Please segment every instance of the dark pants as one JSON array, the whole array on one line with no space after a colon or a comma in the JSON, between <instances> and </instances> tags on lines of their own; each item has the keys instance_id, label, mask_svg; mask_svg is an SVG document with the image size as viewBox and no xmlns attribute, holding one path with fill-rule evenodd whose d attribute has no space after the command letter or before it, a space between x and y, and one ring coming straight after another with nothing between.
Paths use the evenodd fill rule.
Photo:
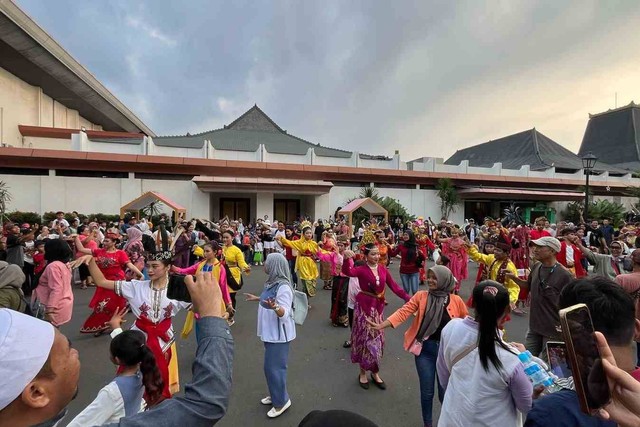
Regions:
<instances>
[{"instance_id":1,"label":"dark pants","mask_svg":"<svg viewBox=\"0 0 640 427\"><path fill-rule=\"evenodd\" d=\"M37 285L35 276L34 271L34 265L27 262L25 262L22 268L23 272L25 276L25 281L23 282L22 289L25 296L30 296Z\"/></svg>"},{"instance_id":2,"label":"dark pants","mask_svg":"<svg viewBox=\"0 0 640 427\"><path fill-rule=\"evenodd\" d=\"M232 304L232 306L235 310L236 306L236 292L232 292L234 293L230 293L230 297Z\"/></svg>"},{"instance_id":3,"label":"dark pants","mask_svg":"<svg viewBox=\"0 0 640 427\"><path fill-rule=\"evenodd\" d=\"M354 309L350 308L348 308L348 319L349 327L352 328L354 313Z\"/></svg>"},{"instance_id":4,"label":"dark pants","mask_svg":"<svg viewBox=\"0 0 640 427\"><path fill-rule=\"evenodd\" d=\"M415 363L419 378L422 414L424 426L432 424L433 400L435 393L434 382L437 381L438 389L438 396L441 404L444 397L444 391L439 382L436 372L436 363L438 354L439 342L432 340L428 340L423 342L422 350L419 356L415 356Z\"/></svg>"},{"instance_id":5,"label":"dark pants","mask_svg":"<svg viewBox=\"0 0 640 427\"><path fill-rule=\"evenodd\" d=\"M290 268L290 273L292 278L292 282L295 288L297 288L297 286L298 278L295 269L296 258L289 260L288 259L289 270Z\"/></svg>"}]
</instances>

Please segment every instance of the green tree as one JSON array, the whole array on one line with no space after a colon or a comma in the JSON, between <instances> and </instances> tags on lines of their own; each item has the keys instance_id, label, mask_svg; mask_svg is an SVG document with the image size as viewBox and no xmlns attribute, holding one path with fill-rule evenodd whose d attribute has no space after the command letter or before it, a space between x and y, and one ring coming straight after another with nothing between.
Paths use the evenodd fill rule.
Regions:
<instances>
[{"instance_id":1,"label":"green tree","mask_svg":"<svg viewBox=\"0 0 640 427\"><path fill-rule=\"evenodd\" d=\"M5 221L6 215L6 210L9 203L12 199L11 193L9 191L9 186L4 181L0 181L0 224L3 224Z\"/></svg>"},{"instance_id":2,"label":"green tree","mask_svg":"<svg viewBox=\"0 0 640 427\"><path fill-rule=\"evenodd\" d=\"M613 224L617 225L624 217L626 210L622 204L603 199L604 200L590 201L589 205L588 214L589 218L583 218L586 221L593 219L601 221L606 218L612 219ZM563 217L567 220L575 223L579 223L581 214L583 211L584 202L582 201L569 203L563 213Z\"/></svg>"},{"instance_id":3,"label":"green tree","mask_svg":"<svg viewBox=\"0 0 640 427\"><path fill-rule=\"evenodd\" d=\"M451 213L456 211L457 206L460 204L460 199L453 181L449 178L440 178L436 186L437 194L441 201L441 212L442 216L448 219Z\"/></svg>"}]
</instances>

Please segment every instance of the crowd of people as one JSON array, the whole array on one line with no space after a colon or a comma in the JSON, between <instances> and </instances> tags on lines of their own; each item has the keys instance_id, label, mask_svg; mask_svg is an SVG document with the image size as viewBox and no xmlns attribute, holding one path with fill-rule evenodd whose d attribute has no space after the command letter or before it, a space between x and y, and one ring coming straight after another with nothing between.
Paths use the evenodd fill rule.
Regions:
<instances>
[{"instance_id":1,"label":"crowd of people","mask_svg":"<svg viewBox=\"0 0 640 427\"><path fill-rule=\"evenodd\" d=\"M320 286L330 291L331 307L327 317L331 326L351 329L342 347L349 348L360 388L388 389L381 375L386 330L412 320L404 336L404 349L414 355L419 383L423 425L434 426L433 403L437 387L441 407L438 426L517 425L546 426L637 425L639 386L640 372L636 367L640 354L640 303L640 224L624 223L614 229L608 220L552 224L542 216L529 225L513 218L456 224L443 217L439 223L421 218L407 222L371 218L354 227L341 218L325 221L302 218L291 225L264 217L246 225L242 219L190 220L163 215L154 221L130 216L111 224L77 218L68 221L62 211L48 224L4 224L0 250L0 349L1 360L0 425L29 425L60 420L79 380L78 356L57 328L72 320L75 293L93 288L92 311L78 332L111 336L110 359L118 368L116 377L70 425L145 425L172 420L190 425L211 425L225 415L232 379L233 342L230 331L236 320L237 298L252 267L263 265L267 278L260 296L244 292L245 301L258 301L258 336L265 348L264 371L269 394L261 400L270 419L280 416L293 404L286 387L290 343L296 338L295 293L304 292L310 308ZM582 413L571 382L559 382L563 389L553 393L534 388L518 355L528 349L545 368L547 364L546 342L561 341L559 310L577 303L587 304L593 318L612 393L612 402L600 411L600 419ZM198 345L192 380L182 397L173 396L179 390L177 338L186 339L194 328ZM299 425L375 425L363 417L344 411L311 412ZM527 336L506 338L504 330L512 315L528 316ZM459 295L469 275L469 263L478 263L478 271L466 302ZM403 307L386 317L387 288L403 301ZM172 320L181 309L189 311L181 333L176 332ZM123 332L121 324L128 311L136 317L130 329ZM395 281L393 263L398 263L400 285Z\"/></svg>"}]
</instances>

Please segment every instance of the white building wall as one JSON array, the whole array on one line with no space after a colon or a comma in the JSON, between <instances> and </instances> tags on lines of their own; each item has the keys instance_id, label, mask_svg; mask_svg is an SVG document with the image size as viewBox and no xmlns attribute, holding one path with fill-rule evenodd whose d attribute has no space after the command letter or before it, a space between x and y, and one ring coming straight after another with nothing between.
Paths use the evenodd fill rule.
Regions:
<instances>
[{"instance_id":1,"label":"white building wall","mask_svg":"<svg viewBox=\"0 0 640 427\"><path fill-rule=\"evenodd\" d=\"M23 148L45 149L60 150L71 150L72 146L71 139L53 138L31 137L24 137L22 143Z\"/></svg>"},{"instance_id":2,"label":"white building wall","mask_svg":"<svg viewBox=\"0 0 640 427\"><path fill-rule=\"evenodd\" d=\"M8 206L8 211L28 211L43 214L44 212L62 210L66 212L77 211L84 214L95 213L118 214L120 207L147 191L157 191L186 208L188 217L210 218L209 194L200 191L194 183L187 181L133 179L43 176L0 175L0 179L8 184L12 199Z\"/></svg>"},{"instance_id":3,"label":"white building wall","mask_svg":"<svg viewBox=\"0 0 640 427\"><path fill-rule=\"evenodd\" d=\"M269 220L273 222L274 208L274 193L266 192L258 192L256 198L256 218L264 218L265 215L267 215Z\"/></svg>"},{"instance_id":4,"label":"white building wall","mask_svg":"<svg viewBox=\"0 0 640 427\"><path fill-rule=\"evenodd\" d=\"M92 152L104 153L123 154L128 154L139 155L144 154L144 148L143 143L137 144L122 144L99 142L93 141L89 139L87 141L87 151Z\"/></svg>"},{"instance_id":5,"label":"white building wall","mask_svg":"<svg viewBox=\"0 0 640 427\"><path fill-rule=\"evenodd\" d=\"M95 129L99 128L80 116L77 110L68 109L62 104L52 99L42 92L41 88L30 85L4 69L0 67L0 123L0 142L17 147L22 147L22 136L17 125L24 125L78 129L84 124L87 129Z\"/></svg>"}]
</instances>

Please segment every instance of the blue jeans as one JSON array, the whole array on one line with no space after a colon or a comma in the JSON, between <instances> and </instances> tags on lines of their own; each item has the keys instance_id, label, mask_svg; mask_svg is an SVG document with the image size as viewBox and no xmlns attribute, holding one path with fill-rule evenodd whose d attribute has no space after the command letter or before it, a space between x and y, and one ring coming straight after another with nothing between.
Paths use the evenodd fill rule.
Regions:
<instances>
[{"instance_id":1,"label":"blue jeans","mask_svg":"<svg viewBox=\"0 0 640 427\"><path fill-rule=\"evenodd\" d=\"M419 378L421 399L422 415L424 425L431 425L432 421L432 415L433 411L432 406L435 392L434 381L437 381L438 389L438 396L441 403L444 397L444 391L440 384L436 374L436 364L439 346L439 341L428 340L423 342L422 350L420 355L415 357L415 362L417 371Z\"/></svg>"},{"instance_id":2,"label":"blue jeans","mask_svg":"<svg viewBox=\"0 0 640 427\"><path fill-rule=\"evenodd\" d=\"M284 406L289 399L289 397L286 386L287 372L287 364L289 348L289 343L272 343L264 342L265 350L264 371L273 407L280 408Z\"/></svg>"},{"instance_id":3,"label":"blue jeans","mask_svg":"<svg viewBox=\"0 0 640 427\"><path fill-rule=\"evenodd\" d=\"M419 282L419 273L406 274L400 273L403 288L409 295L413 295L418 292Z\"/></svg>"}]
</instances>

